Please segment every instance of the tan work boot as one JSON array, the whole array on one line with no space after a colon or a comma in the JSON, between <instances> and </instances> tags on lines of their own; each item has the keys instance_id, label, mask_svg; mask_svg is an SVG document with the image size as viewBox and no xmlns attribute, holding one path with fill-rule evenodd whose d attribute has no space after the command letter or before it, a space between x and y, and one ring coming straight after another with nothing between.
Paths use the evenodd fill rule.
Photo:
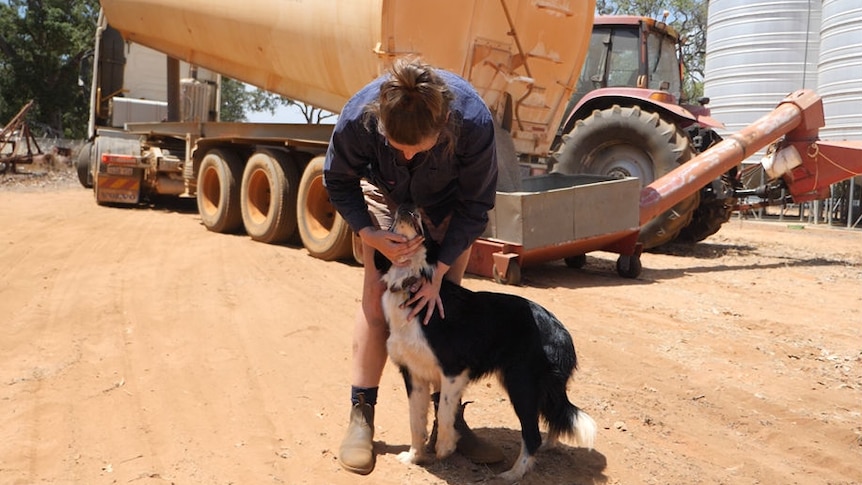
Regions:
<instances>
[{"instance_id":1,"label":"tan work boot","mask_svg":"<svg viewBox=\"0 0 862 485\"><path fill-rule=\"evenodd\" d=\"M373 444L374 424L374 406L365 403L364 393L358 395L359 402L352 407L350 414L350 420L346 434L340 446L338 459L342 467L351 472L363 475L370 473L374 466Z\"/></svg>"},{"instance_id":2,"label":"tan work boot","mask_svg":"<svg viewBox=\"0 0 862 485\"><path fill-rule=\"evenodd\" d=\"M454 426L459 435L459 439L456 446L456 450L472 462L478 464L491 464L503 461L504 457L503 453L499 448L490 442L479 437L469 428L464 418L464 410L466 406L470 401L459 404ZM427 447L428 452L433 454L436 446L437 434L437 421L436 416L437 404L435 401L435 417L432 428Z\"/></svg>"}]
</instances>

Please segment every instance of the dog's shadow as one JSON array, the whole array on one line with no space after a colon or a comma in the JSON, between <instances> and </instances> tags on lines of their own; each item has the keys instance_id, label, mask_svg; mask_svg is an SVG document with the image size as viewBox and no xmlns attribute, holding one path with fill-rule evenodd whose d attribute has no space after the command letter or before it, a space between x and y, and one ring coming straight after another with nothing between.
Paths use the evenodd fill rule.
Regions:
<instances>
[{"instance_id":1,"label":"dog's shadow","mask_svg":"<svg viewBox=\"0 0 862 485\"><path fill-rule=\"evenodd\" d=\"M562 441L552 450L540 450L536 455L536 466L516 483L520 485L544 485L548 484L571 485L596 485L605 484L609 481L603 473L607 466L606 457L597 451L572 446ZM422 467L448 484L463 484L470 483L496 485L501 482L495 479L497 475L508 470L520 453L521 439L520 431L506 428L479 428L474 430L478 436L499 446L505 456L502 462L489 465L479 465L473 463L457 452L443 460L437 460ZM399 453L408 451L409 445L392 445L381 442L375 442L375 451L380 455L390 455L394 460Z\"/></svg>"}]
</instances>

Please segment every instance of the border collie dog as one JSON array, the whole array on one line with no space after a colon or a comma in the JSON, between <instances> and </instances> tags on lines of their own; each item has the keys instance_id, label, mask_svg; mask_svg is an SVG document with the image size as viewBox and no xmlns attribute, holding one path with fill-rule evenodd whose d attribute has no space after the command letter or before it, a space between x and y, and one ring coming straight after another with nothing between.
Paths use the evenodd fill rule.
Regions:
<instances>
[{"instance_id":1,"label":"border collie dog","mask_svg":"<svg viewBox=\"0 0 862 485\"><path fill-rule=\"evenodd\" d=\"M437 420L436 458L443 459L454 452L458 438L454 425L463 392L470 381L496 373L506 391L521 425L522 443L520 454L510 469L499 477L508 482L518 481L535 464L535 454L543 443L538 424L540 415L548 426L547 436L543 448L553 447L561 436L573 437L579 445L592 449L597 427L592 418L569 401L565 388L578 363L571 336L560 321L542 306L519 296L490 292L474 292L444 280L440 292L445 314L442 319L436 311L427 325L423 325L425 310L413 319L407 319L412 308L406 304L421 279L430 280L436 264L428 243L407 264L395 266L377 252L376 261L386 287L381 301L390 332L387 347L390 358L400 369L405 381L409 401L411 436L411 449L399 455L399 460L406 463L426 463L432 459L425 451L430 392L440 390L440 399ZM412 207L402 206L397 211L390 230L410 238L423 234L421 218Z\"/></svg>"}]
</instances>

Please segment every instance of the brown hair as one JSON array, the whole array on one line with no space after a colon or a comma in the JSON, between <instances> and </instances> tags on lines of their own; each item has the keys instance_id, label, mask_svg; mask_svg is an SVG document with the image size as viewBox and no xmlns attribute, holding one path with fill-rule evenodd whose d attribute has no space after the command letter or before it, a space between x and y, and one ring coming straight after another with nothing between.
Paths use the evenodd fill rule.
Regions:
<instances>
[{"instance_id":1,"label":"brown hair","mask_svg":"<svg viewBox=\"0 0 862 485\"><path fill-rule=\"evenodd\" d=\"M437 73L434 68L416 58L409 57L396 59L391 68L389 78L381 84L379 98L366 107L366 112L377 117L377 132L398 143L408 145L416 145L428 138L439 135L438 142L444 142L450 150L455 145L449 123L450 104L454 97L444 80Z\"/></svg>"}]
</instances>

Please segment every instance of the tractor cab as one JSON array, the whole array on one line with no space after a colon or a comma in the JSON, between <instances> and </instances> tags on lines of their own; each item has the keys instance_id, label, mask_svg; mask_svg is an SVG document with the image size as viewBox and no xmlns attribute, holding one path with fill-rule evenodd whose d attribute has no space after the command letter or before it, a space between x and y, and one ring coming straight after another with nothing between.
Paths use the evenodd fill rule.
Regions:
<instances>
[{"instance_id":1,"label":"tractor cab","mask_svg":"<svg viewBox=\"0 0 862 485\"><path fill-rule=\"evenodd\" d=\"M586 94L597 89L612 88L636 88L662 91L672 95L676 104L680 98L682 86L682 71L678 47L678 34L669 26L662 22L649 18L634 16L600 16L595 19L588 53L574 92L568 103L566 113L570 112Z\"/></svg>"}]
</instances>

